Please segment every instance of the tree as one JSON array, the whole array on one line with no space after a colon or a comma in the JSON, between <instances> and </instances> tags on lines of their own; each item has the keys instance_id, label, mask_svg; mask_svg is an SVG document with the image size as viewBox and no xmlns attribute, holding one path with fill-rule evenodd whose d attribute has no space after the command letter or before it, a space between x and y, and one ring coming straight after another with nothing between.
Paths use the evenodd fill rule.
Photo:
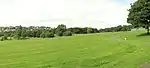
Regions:
<instances>
[{"instance_id":1,"label":"tree","mask_svg":"<svg viewBox=\"0 0 150 68\"><path fill-rule=\"evenodd\" d=\"M58 36L63 36L63 33L65 32L61 31L57 31L56 34Z\"/></svg>"},{"instance_id":2,"label":"tree","mask_svg":"<svg viewBox=\"0 0 150 68\"><path fill-rule=\"evenodd\" d=\"M150 34L149 30L150 24L150 0L137 0L135 3L131 4L131 8L129 10L129 14L127 20L127 22L135 26L136 27L145 27L143 28L147 29L147 34Z\"/></svg>"},{"instance_id":3,"label":"tree","mask_svg":"<svg viewBox=\"0 0 150 68\"><path fill-rule=\"evenodd\" d=\"M40 37L42 38L46 38L45 35L44 31L43 33L41 33Z\"/></svg>"},{"instance_id":4,"label":"tree","mask_svg":"<svg viewBox=\"0 0 150 68\"><path fill-rule=\"evenodd\" d=\"M1 36L0 41L4 41L4 40Z\"/></svg>"},{"instance_id":5,"label":"tree","mask_svg":"<svg viewBox=\"0 0 150 68\"><path fill-rule=\"evenodd\" d=\"M20 25L19 27L18 25L15 31L14 38L19 40L21 38L22 30L22 26Z\"/></svg>"},{"instance_id":6,"label":"tree","mask_svg":"<svg viewBox=\"0 0 150 68\"><path fill-rule=\"evenodd\" d=\"M27 38L27 32L25 28L23 28L21 33L21 37L25 38L26 36Z\"/></svg>"},{"instance_id":7,"label":"tree","mask_svg":"<svg viewBox=\"0 0 150 68\"><path fill-rule=\"evenodd\" d=\"M5 34L4 36L2 36L0 40L2 40L0 41L8 40L8 38Z\"/></svg>"},{"instance_id":8,"label":"tree","mask_svg":"<svg viewBox=\"0 0 150 68\"><path fill-rule=\"evenodd\" d=\"M0 37L3 36L4 36L4 32L0 32Z\"/></svg>"},{"instance_id":9,"label":"tree","mask_svg":"<svg viewBox=\"0 0 150 68\"><path fill-rule=\"evenodd\" d=\"M36 37L40 37L41 31L40 30L36 30Z\"/></svg>"},{"instance_id":10,"label":"tree","mask_svg":"<svg viewBox=\"0 0 150 68\"><path fill-rule=\"evenodd\" d=\"M70 31L65 31L63 34L63 36L72 36L72 32Z\"/></svg>"},{"instance_id":11,"label":"tree","mask_svg":"<svg viewBox=\"0 0 150 68\"><path fill-rule=\"evenodd\" d=\"M43 38L51 38L55 37L53 32L44 32L42 33L41 33L40 37Z\"/></svg>"},{"instance_id":12,"label":"tree","mask_svg":"<svg viewBox=\"0 0 150 68\"><path fill-rule=\"evenodd\" d=\"M60 24L62 25L58 25L58 27L57 27L55 32L57 36L63 36L63 34L66 30L66 28L67 30L66 25Z\"/></svg>"},{"instance_id":13,"label":"tree","mask_svg":"<svg viewBox=\"0 0 150 68\"><path fill-rule=\"evenodd\" d=\"M78 27L73 27L75 28L68 28L68 31L70 31L75 34L81 34L82 30L82 29Z\"/></svg>"},{"instance_id":14,"label":"tree","mask_svg":"<svg viewBox=\"0 0 150 68\"><path fill-rule=\"evenodd\" d=\"M6 36L5 34L2 38L5 40L8 40L7 34Z\"/></svg>"},{"instance_id":15,"label":"tree","mask_svg":"<svg viewBox=\"0 0 150 68\"><path fill-rule=\"evenodd\" d=\"M45 35L46 38L51 38L55 37L53 32L46 32Z\"/></svg>"},{"instance_id":16,"label":"tree","mask_svg":"<svg viewBox=\"0 0 150 68\"><path fill-rule=\"evenodd\" d=\"M89 27L87 29L87 33L94 33L94 29Z\"/></svg>"}]
</instances>

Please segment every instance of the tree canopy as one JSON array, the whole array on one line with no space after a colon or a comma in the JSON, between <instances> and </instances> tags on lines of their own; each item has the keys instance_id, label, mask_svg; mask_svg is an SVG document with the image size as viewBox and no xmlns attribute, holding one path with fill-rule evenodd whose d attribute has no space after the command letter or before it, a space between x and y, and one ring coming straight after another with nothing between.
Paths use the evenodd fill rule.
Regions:
<instances>
[{"instance_id":1,"label":"tree canopy","mask_svg":"<svg viewBox=\"0 0 150 68\"><path fill-rule=\"evenodd\" d=\"M127 20L127 22L135 26L136 27L145 27L143 28L147 29L147 34L150 34L149 32L150 22L150 0L137 0L135 3L131 4L131 8L129 10L129 14Z\"/></svg>"}]
</instances>

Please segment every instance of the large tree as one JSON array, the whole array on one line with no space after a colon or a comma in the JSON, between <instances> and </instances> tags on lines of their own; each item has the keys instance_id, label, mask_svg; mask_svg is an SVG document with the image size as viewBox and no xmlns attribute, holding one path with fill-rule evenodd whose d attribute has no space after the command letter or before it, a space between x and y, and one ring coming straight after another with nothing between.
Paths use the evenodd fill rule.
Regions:
<instances>
[{"instance_id":1,"label":"large tree","mask_svg":"<svg viewBox=\"0 0 150 68\"><path fill-rule=\"evenodd\" d=\"M66 30L67 29L66 25L62 24L61 25L57 25L59 26L57 27L55 32L57 36L63 36L63 34Z\"/></svg>"},{"instance_id":2,"label":"large tree","mask_svg":"<svg viewBox=\"0 0 150 68\"><path fill-rule=\"evenodd\" d=\"M150 34L149 30L150 24L150 0L137 0L135 3L131 4L131 8L129 10L129 14L127 20L127 22L135 26L136 27L145 27L143 28L147 29L147 34Z\"/></svg>"},{"instance_id":3,"label":"large tree","mask_svg":"<svg viewBox=\"0 0 150 68\"><path fill-rule=\"evenodd\" d=\"M14 38L16 39L20 39L22 32L22 28L24 28L20 25L21 26L17 26L14 34Z\"/></svg>"}]
</instances>

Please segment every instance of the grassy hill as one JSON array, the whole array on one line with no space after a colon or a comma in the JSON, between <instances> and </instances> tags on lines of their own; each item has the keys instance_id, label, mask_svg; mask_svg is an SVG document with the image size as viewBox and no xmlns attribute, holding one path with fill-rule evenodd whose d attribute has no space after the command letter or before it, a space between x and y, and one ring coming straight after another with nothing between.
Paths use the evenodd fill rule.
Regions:
<instances>
[{"instance_id":1,"label":"grassy hill","mask_svg":"<svg viewBox=\"0 0 150 68\"><path fill-rule=\"evenodd\" d=\"M80 35L69 37L65 37L49 39L36 39L20 40L4 41L0 42L0 68L137 68L142 64L148 61L150 61L150 36L136 36L138 35L144 32L145 31L133 31L131 32L126 32L106 33L94 34L84 35ZM127 35L128 36L128 40L124 40L124 39Z\"/></svg>"}]
</instances>

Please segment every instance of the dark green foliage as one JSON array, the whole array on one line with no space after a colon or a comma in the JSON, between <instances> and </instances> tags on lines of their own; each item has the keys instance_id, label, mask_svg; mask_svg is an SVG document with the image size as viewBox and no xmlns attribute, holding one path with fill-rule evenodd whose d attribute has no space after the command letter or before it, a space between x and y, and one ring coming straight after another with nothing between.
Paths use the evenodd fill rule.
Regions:
<instances>
[{"instance_id":1,"label":"dark green foliage","mask_svg":"<svg viewBox=\"0 0 150 68\"><path fill-rule=\"evenodd\" d=\"M53 32L48 32L46 33L45 34L46 39L47 38L51 38L55 37Z\"/></svg>"},{"instance_id":2,"label":"dark green foliage","mask_svg":"<svg viewBox=\"0 0 150 68\"><path fill-rule=\"evenodd\" d=\"M131 31L131 27L129 27L125 25L124 25L122 29L121 27L121 31Z\"/></svg>"},{"instance_id":3,"label":"dark green foliage","mask_svg":"<svg viewBox=\"0 0 150 68\"><path fill-rule=\"evenodd\" d=\"M9 37L9 40L12 40L12 37Z\"/></svg>"},{"instance_id":4,"label":"dark green foliage","mask_svg":"<svg viewBox=\"0 0 150 68\"><path fill-rule=\"evenodd\" d=\"M5 35L1 38L4 38L4 40L8 40L8 35Z\"/></svg>"},{"instance_id":5,"label":"dark green foliage","mask_svg":"<svg viewBox=\"0 0 150 68\"><path fill-rule=\"evenodd\" d=\"M5 32L3 36L1 36L0 41L8 40L12 40L10 36L12 35L8 32Z\"/></svg>"},{"instance_id":6,"label":"dark green foliage","mask_svg":"<svg viewBox=\"0 0 150 68\"><path fill-rule=\"evenodd\" d=\"M107 28L98 30L100 31L98 32L113 32L126 31L131 31L132 28L134 28L130 25L127 26L127 25L122 26L120 25L116 27Z\"/></svg>"},{"instance_id":7,"label":"dark green foliage","mask_svg":"<svg viewBox=\"0 0 150 68\"><path fill-rule=\"evenodd\" d=\"M2 38L0 38L0 41L4 41L4 39Z\"/></svg>"},{"instance_id":8,"label":"dark green foliage","mask_svg":"<svg viewBox=\"0 0 150 68\"><path fill-rule=\"evenodd\" d=\"M67 31L63 33L63 36L72 36L72 32L71 31Z\"/></svg>"},{"instance_id":9,"label":"dark green foliage","mask_svg":"<svg viewBox=\"0 0 150 68\"><path fill-rule=\"evenodd\" d=\"M14 39L18 39L19 40L21 38L22 34L22 26L20 25L21 26L17 26L17 27L14 34Z\"/></svg>"},{"instance_id":10,"label":"dark green foliage","mask_svg":"<svg viewBox=\"0 0 150 68\"><path fill-rule=\"evenodd\" d=\"M98 33L99 32L98 29L94 28L90 28L86 27L84 28L77 27L73 28L68 28L68 30L72 32L74 34L81 34L94 33Z\"/></svg>"},{"instance_id":11,"label":"dark green foliage","mask_svg":"<svg viewBox=\"0 0 150 68\"><path fill-rule=\"evenodd\" d=\"M63 33L65 32L61 31L57 31L56 34L58 36L63 36Z\"/></svg>"},{"instance_id":12,"label":"dark green foliage","mask_svg":"<svg viewBox=\"0 0 150 68\"><path fill-rule=\"evenodd\" d=\"M149 32L150 22L150 0L137 0L135 3L131 4L131 8L129 10L129 14L127 20L127 22L135 26L136 27L145 27L143 28L147 29L147 34L150 34Z\"/></svg>"},{"instance_id":13,"label":"dark green foliage","mask_svg":"<svg viewBox=\"0 0 150 68\"><path fill-rule=\"evenodd\" d=\"M94 33L94 29L92 28L87 28L87 33Z\"/></svg>"},{"instance_id":14,"label":"dark green foliage","mask_svg":"<svg viewBox=\"0 0 150 68\"><path fill-rule=\"evenodd\" d=\"M60 24L62 25L58 25L58 27L57 27L55 32L57 36L63 36L63 33L67 30L66 25Z\"/></svg>"},{"instance_id":15,"label":"dark green foliage","mask_svg":"<svg viewBox=\"0 0 150 68\"><path fill-rule=\"evenodd\" d=\"M27 32L25 28L23 28L21 32L21 37L25 38L26 36L27 38Z\"/></svg>"},{"instance_id":16,"label":"dark green foliage","mask_svg":"<svg viewBox=\"0 0 150 68\"><path fill-rule=\"evenodd\" d=\"M43 38L51 38L55 37L53 32L44 32L42 33L41 33L40 37Z\"/></svg>"},{"instance_id":17,"label":"dark green foliage","mask_svg":"<svg viewBox=\"0 0 150 68\"><path fill-rule=\"evenodd\" d=\"M0 32L0 37L4 36L4 32Z\"/></svg>"},{"instance_id":18,"label":"dark green foliage","mask_svg":"<svg viewBox=\"0 0 150 68\"><path fill-rule=\"evenodd\" d=\"M74 27L76 28L69 28L68 30L74 33L75 34L81 34L82 33L82 29L78 27Z\"/></svg>"},{"instance_id":19,"label":"dark green foliage","mask_svg":"<svg viewBox=\"0 0 150 68\"><path fill-rule=\"evenodd\" d=\"M9 32L0 32L0 37L5 35L6 36L11 37L11 36L13 32L11 31Z\"/></svg>"},{"instance_id":20,"label":"dark green foliage","mask_svg":"<svg viewBox=\"0 0 150 68\"><path fill-rule=\"evenodd\" d=\"M17 35L14 35L13 38L18 40L22 38L21 37Z\"/></svg>"},{"instance_id":21,"label":"dark green foliage","mask_svg":"<svg viewBox=\"0 0 150 68\"><path fill-rule=\"evenodd\" d=\"M40 30L36 30L35 37L40 37L40 35L42 31Z\"/></svg>"},{"instance_id":22,"label":"dark green foliage","mask_svg":"<svg viewBox=\"0 0 150 68\"><path fill-rule=\"evenodd\" d=\"M2 36L1 39L1 41L8 40L8 37L6 36Z\"/></svg>"},{"instance_id":23,"label":"dark green foliage","mask_svg":"<svg viewBox=\"0 0 150 68\"><path fill-rule=\"evenodd\" d=\"M99 32L98 29L89 27L82 28L78 27L74 27L76 28L69 28L68 30L74 33L75 34L81 34L94 33L98 33Z\"/></svg>"},{"instance_id":24,"label":"dark green foliage","mask_svg":"<svg viewBox=\"0 0 150 68\"><path fill-rule=\"evenodd\" d=\"M43 33L41 33L40 37L42 38L46 38L45 35L44 31Z\"/></svg>"},{"instance_id":25,"label":"dark green foliage","mask_svg":"<svg viewBox=\"0 0 150 68\"><path fill-rule=\"evenodd\" d=\"M81 29L83 34L87 34L87 27Z\"/></svg>"},{"instance_id":26,"label":"dark green foliage","mask_svg":"<svg viewBox=\"0 0 150 68\"><path fill-rule=\"evenodd\" d=\"M66 36L70 36L73 34L71 33L78 34L82 34L93 33L97 33L99 32L98 29L94 28L86 28L88 27L83 28L79 28L77 27L73 28L69 28L67 29L66 25L61 24L56 28L54 28L42 26L39 27L39 26L22 27L21 25L19 26L11 27L13 26L9 27L0 27L0 36L4 36L4 34L8 36L9 37L14 37L12 38L17 39L19 40L23 38L33 37L33 38L37 37L35 38L41 38L39 37L44 38L49 38L54 37L55 33L57 36L64 36L62 35ZM72 32L67 32L70 31Z\"/></svg>"},{"instance_id":27,"label":"dark green foliage","mask_svg":"<svg viewBox=\"0 0 150 68\"><path fill-rule=\"evenodd\" d=\"M27 37L34 37L32 35L32 31L29 31L29 29L26 33Z\"/></svg>"},{"instance_id":28,"label":"dark green foliage","mask_svg":"<svg viewBox=\"0 0 150 68\"><path fill-rule=\"evenodd\" d=\"M121 25L116 27L112 27L98 30L99 29L88 27L81 28L79 27L69 28L67 29L66 25L61 24L60 26L59 24L57 28L53 28L49 27L41 26L40 27L38 26L22 27L23 26L8 27L0 27L0 36L4 36L4 35L8 37L13 37L15 39L21 40L20 39L33 37L33 38L37 37L35 38L41 38L39 37L44 38L50 38L55 36L55 34L58 36L71 36L73 34L85 34L92 33L107 32L111 32L126 31L130 31L133 27L129 25L128 27L127 25L121 26Z\"/></svg>"}]
</instances>

